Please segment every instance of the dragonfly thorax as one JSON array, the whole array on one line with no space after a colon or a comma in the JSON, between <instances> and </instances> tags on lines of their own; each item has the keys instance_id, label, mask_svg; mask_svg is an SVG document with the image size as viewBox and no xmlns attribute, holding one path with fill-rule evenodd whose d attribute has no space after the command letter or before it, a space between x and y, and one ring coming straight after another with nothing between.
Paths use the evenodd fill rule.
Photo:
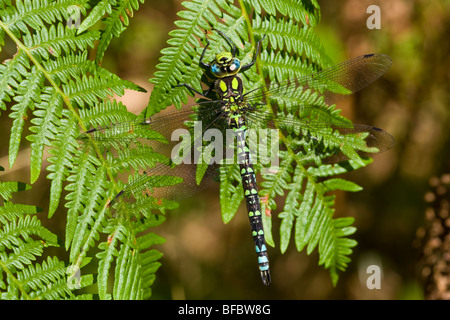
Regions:
<instances>
[{"instance_id":1,"label":"dragonfly thorax","mask_svg":"<svg viewBox=\"0 0 450 320\"><path fill-rule=\"evenodd\" d=\"M235 104L239 104L243 99L243 85L242 81L240 77L235 75L217 79L214 84L215 90L221 100L227 103Z\"/></svg>"}]
</instances>

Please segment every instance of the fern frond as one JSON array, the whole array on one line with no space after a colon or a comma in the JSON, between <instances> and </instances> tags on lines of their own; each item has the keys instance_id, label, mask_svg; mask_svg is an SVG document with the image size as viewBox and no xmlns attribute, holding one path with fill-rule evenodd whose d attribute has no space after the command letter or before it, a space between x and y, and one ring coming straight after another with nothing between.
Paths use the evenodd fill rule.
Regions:
<instances>
[{"instance_id":1,"label":"fern frond","mask_svg":"<svg viewBox=\"0 0 450 320\"><path fill-rule=\"evenodd\" d=\"M55 256L53 259L49 257L49 258L41 264L32 265L20 272L17 280L26 288L30 288L31 292L28 299L46 299L44 300L71 298L73 295L67 285L66 274L66 268L63 262L59 261Z\"/></svg>"},{"instance_id":2,"label":"fern frond","mask_svg":"<svg viewBox=\"0 0 450 320\"><path fill-rule=\"evenodd\" d=\"M77 150L74 156L74 161L77 165L70 170L70 175L66 180L70 183L64 188L69 192L65 198L67 201L65 205L68 209L67 215L66 236L66 248L69 248L76 230L79 214L84 213L84 208L89 199L89 190L87 186L90 185L90 179L96 175L97 169L101 164L92 152L83 152L83 150Z\"/></svg>"},{"instance_id":3,"label":"fern frond","mask_svg":"<svg viewBox=\"0 0 450 320\"><path fill-rule=\"evenodd\" d=\"M45 247L52 246L57 246L57 237L47 229L42 226L35 214L41 210L34 206L17 204L7 201L0 208L0 295L2 299L58 299L72 296L71 290L67 287L66 278L66 266L55 257L49 258L41 264L35 263L36 259L42 255ZM23 183L0 182L0 192L5 200L11 197L11 193L28 189Z\"/></svg>"},{"instance_id":4,"label":"fern frond","mask_svg":"<svg viewBox=\"0 0 450 320\"><path fill-rule=\"evenodd\" d=\"M56 245L56 237L31 216L38 208L9 203L12 192L28 188L22 184L0 184L0 195L6 200L0 210L0 289L2 298L75 298L66 278L66 272L74 279L76 288L93 284L94 276L86 272L81 278L78 273L86 266L98 262L97 286L99 298L149 298L161 254L152 246L164 242L160 236L145 231L162 223L165 218L159 214L176 206L173 202L160 200L158 213L153 199L142 197L135 203L127 204L136 216L115 215L111 205L115 195L126 185L116 177L125 171L134 170L129 179L138 177L140 171L164 160L148 146L135 139L144 134L160 143L152 132L134 132L125 139L106 145L92 138L94 130L79 136L79 132L99 126L108 127L113 123L137 120L122 104L110 99L114 94L123 95L124 89L143 90L136 85L120 78L100 67L100 63L113 37L119 37L129 24L129 18L144 0L87 1L87 0L0 1L0 50L7 36L16 46L18 51L0 65L0 109L9 112L14 124L11 130L9 161L11 167L16 160L23 134L31 143L31 183L40 176L46 146L50 155L47 178L51 180L49 216L55 214L65 189L64 206L67 210L65 246L69 253L69 271L55 258L47 258L40 264L35 263L36 257L42 257L45 245ZM146 117L172 104L178 108L187 101L186 90L176 85L187 82L200 92L203 82L209 86L207 77L199 66L199 59L207 38L210 44L204 61L211 61L213 55L229 47L223 38L214 33L205 35L212 27L223 31L236 43L242 63L251 62L255 42L267 34L257 65L243 74L244 86L248 91L271 82L293 79L331 65L313 28L321 18L316 0L239 0L193 0L182 3L186 10L179 12L180 18L157 67ZM264 177L260 195L266 196L266 213L276 209L275 197L286 195L286 201L281 207L280 247L283 253L293 237L298 250L319 251L319 264L329 269L333 284L337 281L338 273L346 268L355 241L348 238L355 231L349 218L333 219L334 198L329 193L334 190L359 191L359 186L335 176L368 164L369 160L358 157L357 150L372 151L363 143L364 135L343 137L340 133L326 128L308 128L297 126L293 120L284 130L281 142L285 148L278 171ZM290 95L272 96L270 102L277 105L281 114L289 119L301 118L306 111L312 119L327 122L349 123L334 107L327 106L319 95L310 90L300 90ZM239 173L236 166L221 167L221 203L223 221L230 221L244 198ZM344 166L323 164L324 158L338 148L350 159ZM89 14L78 29L68 27L73 12ZM270 214L263 216L268 242L273 245ZM93 25L105 17L102 31L91 31ZM96 61L89 60L89 52L96 45ZM304 105L314 105L315 109L305 110ZM24 131L30 121L30 132ZM115 134L126 136L130 131Z\"/></svg>"},{"instance_id":5,"label":"fern frond","mask_svg":"<svg viewBox=\"0 0 450 320\"><path fill-rule=\"evenodd\" d=\"M129 23L128 16L133 16L133 10L137 10L139 7L139 2L143 3L145 0L118 0L115 6L113 6L111 11L108 15L103 21L106 26L100 38L96 60L98 62L102 60L103 56L113 37L119 37L121 33L125 30Z\"/></svg>"},{"instance_id":6,"label":"fern frond","mask_svg":"<svg viewBox=\"0 0 450 320\"><path fill-rule=\"evenodd\" d=\"M226 199L226 201L221 201L221 213L224 223L228 223L233 218L244 198L244 193L240 174L238 166L229 165L225 165L220 167L220 180L224 182L220 186L220 199Z\"/></svg>"},{"instance_id":7,"label":"fern frond","mask_svg":"<svg viewBox=\"0 0 450 320\"><path fill-rule=\"evenodd\" d=\"M97 49L96 63L100 63L113 37L119 37L121 33L125 30L129 23L128 16L133 17L133 11L139 9L139 3L143 3L145 0L122 0L112 1L102 0L97 3L89 15L80 26L78 31L80 34L96 23L101 20L105 27L102 31L102 34ZM103 18L107 12L106 18Z\"/></svg>"},{"instance_id":8,"label":"fern frond","mask_svg":"<svg viewBox=\"0 0 450 320\"><path fill-rule=\"evenodd\" d=\"M12 195L12 193L19 191L28 190L32 187L24 183L18 182L1 182L0 192L0 196L5 200L7 200L11 199ZM0 165L0 171L3 171L3 169Z\"/></svg>"},{"instance_id":9,"label":"fern frond","mask_svg":"<svg viewBox=\"0 0 450 320\"><path fill-rule=\"evenodd\" d=\"M264 10L269 16L275 16L279 13L283 16L289 16L296 20L304 25L316 26L320 20L320 16L319 5L316 0L312 0L300 1L290 0L279 2L275 0L246 0L245 3L248 7L246 8L253 8L260 16Z\"/></svg>"},{"instance_id":10,"label":"fern frond","mask_svg":"<svg viewBox=\"0 0 450 320\"><path fill-rule=\"evenodd\" d=\"M74 119L71 119L68 110L62 110L63 117L60 121L59 131L52 143L53 148L48 151L51 156L47 159L51 164L46 169L50 172L47 176L51 181L50 196L49 217L53 217L52 216L58 207L63 187L63 183L69 175L69 171L72 165L72 157L76 152L77 144L74 138L78 132L78 128Z\"/></svg>"},{"instance_id":11,"label":"fern frond","mask_svg":"<svg viewBox=\"0 0 450 320\"><path fill-rule=\"evenodd\" d=\"M28 110L34 111L36 105L43 110L32 113L40 119L47 106L61 110L62 102L67 98L62 95L56 83L51 87L44 86L44 79L53 80L42 64L52 61L58 66L58 60L61 55L92 46L93 42L96 38L96 32L88 32L81 36L76 36L74 30L66 27L61 22L56 24L55 19L64 19L69 11L67 6L74 5L72 0L59 3L44 1L35 1L32 5L28 3L24 4L19 1L16 7L9 7L5 9L0 26L4 32L10 36L17 46L18 50L14 57L0 66L1 81L0 86L0 108L6 110L5 102L10 102L13 95L15 103L12 107L13 112L9 115L14 119L13 127L11 131L9 160L11 167L15 162L20 145L23 128L28 117ZM58 127L57 119L61 116L61 112L57 112L54 116L54 120L50 121L47 129L41 126L47 126L47 123L34 119L30 120L38 125L33 127L37 135L31 135L26 138L34 142L32 149L32 182L36 180L40 172L40 164L42 160L43 145L50 146ZM51 134L44 142L40 142L38 137L46 137L47 133ZM46 101L54 90L54 96L52 101ZM28 30L32 27L37 27L37 30ZM49 27L45 26L49 22L53 24Z\"/></svg>"},{"instance_id":12,"label":"fern frond","mask_svg":"<svg viewBox=\"0 0 450 320\"><path fill-rule=\"evenodd\" d=\"M94 240L99 239L99 232L103 229L99 227L105 223L105 209L107 205L107 195L105 189L108 183L106 180L106 174L104 170L98 170L92 181L88 181L86 185L90 195L84 204L84 213L77 220L72 240L70 254L71 260L73 260L95 244Z\"/></svg>"},{"instance_id":13,"label":"fern frond","mask_svg":"<svg viewBox=\"0 0 450 320\"><path fill-rule=\"evenodd\" d=\"M124 89L136 89L136 86L128 87L129 82L125 82L117 77L110 75L109 78L102 75L95 77L83 75L81 78L76 79L76 81L70 79L67 85L63 85L64 92L77 106L82 107L93 105L100 100L104 100L111 96L114 94L121 96L124 94Z\"/></svg>"},{"instance_id":14,"label":"fern frond","mask_svg":"<svg viewBox=\"0 0 450 320\"><path fill-rule=\"evenodd\" d=\"M51 88L48 88L42 92L41 99L42 99L41 103L37 104L37 109L33 113L34 117L31 121L34 125L29 130L35 134L27 136L27 140L31 141L31 183L35 182L39 176L42 164L44 145L51 146L51 140L54 140L58 130L57 128L60 124L60 120L62 113L63 102L61 97L58 92L57 92Z\"/></svg>"},{"instance_id":15,"label":"fern frond","mask_svg":"<svg viewBox=\"0 0 450 320\"><path fill-rule=\"evenodd\" d=\"M24 79L20 84L17 93L19 94L13 98L17 102L11 109L12 111L9 116L14 119L12 129L11 127L11 132L9 148L9 161L12 165L15 161L19 150L22 133L25 121L28 117L27 113L28 109L34 111L36 103L40 103L40 91L43 85L44 78L41 72L39 72L34 66L27 79Z\"/></svg>"},{"instance_id":16,"label":"fern frond","mask_svg":"<svg viewBox=\"0 0 450 320\"><path fill-rule=\"evenodd\" d=\"M27 70L30 66L29 65L29 61L27 55L22 51L18 51L14 58L6 61L0 65L0 89L1 87L0 96L0 109L6 110L5 102L11 102L11 96L15 96L15 90L19 89L19 84L23 78L27 78L28 74Z\"/></svg>"},{"instance_id":17,"label":"fern frond","mask_svg":"<svg viewBox=\"0 0 450 320\"><path fill-rule=\"evenodd\" d=\"M294 19L280 18L271 15L262 17L256 15L253 20L252 28L255 33L261 36L265 34L268 38L271 45L270 53L273 55L275 51L280 50L285 56L298 61L298 57L302 57L308 59L317 66L327 67L331 66L331 62L325 53L324 48L313 28L303 22L298 24ZM299 61L294 64L288 64L285 66L292 66L291 70L301 73L294 76L304 75L312 73L315 70L311 67L298 65ZM263 62L271 62L274 57L272 55L271 59L261 58ZM297 56L297 59L292 58ZM282 79L278 79L280 82Z\"/></svg>"},{"instance_id":18,"label":"fern frond","mask_svg":"<svg viewBox=\"0 0 450 320\"><path fill-rule=\"evenodd\" d=\"M78 50L83 50L90 47L93 47L93 43L98 37L98 32L90 32L80 35L76 35L76 29L68 27L62 23L58 23L55 27L53 23L48 29L46 27L42 26L39 31L33 34L25 34L23 38L24 44L29 49L29 53L38 59L48 60L52 56L57 57Z\"/></svg>"},{"instance_id":19,"label":"fern frond","mask_svg":"<svg viewBox=\"0 0 450 320\"><path fill-rule=\"evenodd\" d=\"M88 128L93 128L108 124L126 122L134 120L135 116L128 111L125 105L115 100L108 100L104 102L97 103L94 108L87 108L80 110L80 116Z\"/></svg>"},{"instance_id":20,"label":"fern frond","mask_svg":"<svg viewBox=\"0 0 450 320\"><path fill-rule=\"evenodd\" d=\"M347 238L356 232L356 228L351 226L355 220L350 217L346 218L327 219L327 224L323 227L326 231L324 233L325 237L321 238L319 244L319 255L320 253L319 265L322 265L330 271L330 275L333 285L336 286L339 278L339 273L345 271L350 261L349 257L352 252L352 248L357 245L357 241Z\"/></svg>"},{"instance_id":21,"label":"fern frond","mask_svg":"<svg viewBox=\"0 0 450 320\"><path fill-rule=\"evenodd\" d=\"M9 30L19 37L21 33L29 33L28 26L32 29L36 30L47 24L53 24L58 21L68 20L71 11L67 8L75 7L85 14L85 10L87 1L68 0L54 1L43 0L27 1L17 0L14 7L9 3L2 9L6 9L0 15Z\"/></svg>"},{"instance_id":22,"label":"fern frond","mask_svg":"<svg viewBox=\"0 0 450 320\"><path fill-rule=\"evenodd\" d=\"M150 297L151 293L150 287L155 278L154 274L160 266L160 262L155 262L163 255L155 250L149 250L150 247L156 244L162 244L165 240L161 237L153 233L149 233L145 235L137 238L136 250L126 244L122 244L119 253L116 265L114 287L113 291L115 299L125 299L129 300L134 299L145 299Z\"/></svg>"},{"instance_id":23,"label":"fern frond","mask_svg":"<svg viewBox=\"0 0 450 320\"><path fill-rule=\"evenodd\" d=\"M80 278L77 273L93 259L89 256L90 250L96 246L101 237L110 232L109 211L108 203L124 184L116 179L118 173L127 170L153 166L159 157L146 153L143 159L144 150L122 150L115 160L103 147L90 141L77 142L80 133L90 126L101 125L134 119L122 104L109 100L114 94L123 95L125 89L145 91L129 81L123 80L98 65L113 36L119 36L128 24L128 19L143 1L100 1L92 10L90 16L80 28L72 28L71 23L87 13L90 8L88 1L75 1L71 0L53 1L49 0L27 1L20 0L13 2L0 2L0 46L5 43L4 38L8 36L18 49L11 58L0 65L0 110L11 108L10 117L14 118L10 141L10 167L15 163L23 135L31 142L31 182L36 181L40 174L46 147L50 156L47 176L51 181L49 217L57 211L64 188L67 193L64 205L67 209L66 249L70 251L70 274L76 286L93 284L93 275L86 273ZM41 298L74 297L68 293L65 279L57 285L57 277L51 270L58 267L49 260L38 267L28 270L23 279L30 279L28 286L38 289L43 283L54 282L55 286L51 291L39 291L34 297ZM30 261L30 253L42 254L30 246L10 259L17 265ZM102 32L90 30L90 23L95 24L105 13L109 14L104 21L105 28ZM97 61L90 61L88 52L97 41ZM25 218L24 222L31 223L30 230L42 232L36 221ZM0 193L6 199L12 192L6 187ZM147 289L145 296L149 294L149 284L139 283L142 287ZM118 243L127 243L132 240L121 237ZM27 133L24 129L28 121L32 124ZM115 228L120 230L123 222L116 222ZM128 238L139 238L132 231ZM17 287L10 286L11 290L18 294ZM102 260L99 264L101 273L104 264ZM142 273L142 279L147 279L147 273ZM42 271L43 278L36 275Z\"/></svg>"}]
</instances>

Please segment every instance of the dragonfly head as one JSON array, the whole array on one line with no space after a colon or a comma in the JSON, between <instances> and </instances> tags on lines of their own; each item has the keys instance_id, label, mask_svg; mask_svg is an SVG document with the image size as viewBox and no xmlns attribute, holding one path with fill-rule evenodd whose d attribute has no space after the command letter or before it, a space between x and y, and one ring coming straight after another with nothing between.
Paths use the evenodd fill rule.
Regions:
<instances>
[{"instance_id":1,"label":"dragonfly head","mask_svg":"<svg viewBox=\"0 0 450 320\"><path fill-rule=\"evenodd\" d=\"M235 58L233 54L229 52L225 52L216 55L215 59L211 65L211 71L213 75L219 78L223 78L225 77L234 75L238 73L241 67L241 63L240 63L239 59Z\"/></svg>"}]
</instances>

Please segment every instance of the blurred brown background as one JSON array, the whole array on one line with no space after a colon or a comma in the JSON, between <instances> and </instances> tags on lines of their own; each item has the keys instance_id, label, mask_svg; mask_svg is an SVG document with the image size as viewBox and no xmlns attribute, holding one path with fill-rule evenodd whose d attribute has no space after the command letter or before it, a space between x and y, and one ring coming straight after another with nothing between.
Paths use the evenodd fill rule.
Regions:
<instances>
[{"instance_id":1,"label":"blurred brown background","mask_svg":"<svg viewBox=\"0 0 450 320\"><path fill-rule=\"evenodd\" d=\"M366 168L345 176L360 185L365 189L355 194L341 193L337 195L336 216L354 216L358 230L354 237L360 244L355 248L348 270L340 276L337 286L333 288L327 271L317 265L318 259L316 251L309 256L297 252L292 242L285 254L281 255L278 248L269 248L273 284L267 288L261 284L244 204L233 220L227 226L221 222L218 188L204 192L182 202L181 209L168 214L166 223L154 231L166 238L166 244L157 248L165 254L153 288L153 299L421 299L426 297L421 275L425 273L420 262L422 249L420 237L427 233L424 222L427 204L423 198L430 189L429 182L432 177L450 172L449 143L450 60L449 56L450 0L393 0L387 1L363 0L319 1L322 12L321 22L317 30L333 61L337 63L358 55L375 52L391 55L393 62L391 69L376 83L339 104L344 114L356 122L378 126L391 133L396 139L395 148L374 157L374 162ZM146 2L131 20L130 26L120 39L114 39L101 65L124 78L133 81L151 91L151 86L147 81L152 75L173 24L177 11L182 9L179 0L151 1ZM0 180L18 180L29 183L29 151L24 147L14 167L10 171L7 158L10 120L2 113L0 164L7 170L0 173ZM31 191L22 195L20 202L32 203L47 209L49 183L44 170ZM149 94L128 92L122 99L136 114L146 107ZM366 285L368 265L379 265L382 271L381 289L369 290ZM381 30L369 30L365 22L371 15L365 12L369 5L378 5L381 10ZM49 224L50 229L63 237L64 225L54 225L53 220L61 221L65 211L61 207ZM275 242L279 240L277 213L273 212Z\"/></svg>"}]
</instances>

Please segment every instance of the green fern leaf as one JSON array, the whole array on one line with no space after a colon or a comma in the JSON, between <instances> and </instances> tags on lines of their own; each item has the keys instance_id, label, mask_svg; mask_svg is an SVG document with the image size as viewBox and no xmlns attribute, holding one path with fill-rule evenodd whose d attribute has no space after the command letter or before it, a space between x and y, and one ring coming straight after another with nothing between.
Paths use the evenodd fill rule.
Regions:
<instances>
[{"instance_id":1,"label":"green fern leaf","mask_svg":"<svg viewBox=\"0 0 450 320\"><path fill-rule=\"evenodd\" d=\"M70 12L69 7L75 7L82 12L85 12L86 5L87 1L66 0L56 1L41 0L27 1L17 0L14 7L10 4L7 5L7 10L1 14L3 21L14 34L19 37L21 32L28 33L28 29L27 26L35 30L41 28L45 23L49 24L53 24L57 21L68 20Z\"/></svg>"},{"instance_id":2,"label":"green fern leaf","mask_svg":"<svg viewBox=\"0 0 450 320\"><path fill-rule=\"evenodd\" d=\"M15 162L28 119L31 125L27 140L31 141L31 183L39 177L46 146L50 155L47 177L51 180L49 217L57 211L64 188L67 193L63 205L67 209L66 248L69 252L69 271L58 259L49 257L36 265L35 260L43 255L45 246L56 245L56 237L41 225L36 217L30 217L39 209L9 202L12 193L29 187L18 183L0 184L0 195L6 200L0 210L0 285L1 298L75 298L72 289L93 284L95 276L86 272L79 276L81 268L98 263L97 287L100 298L140 299L149 297L161 254L151 247L164 241L161 237L145 231L162 223L165 219L159 214L175 207L176 203L161 200L159 211L151 200L144 197L129 205L137 215L129 217L111 208L111 200L126 184L116 178L123 172L132 170L128 180L138 177L139 172L165 160L141 141L148 138L163 144L163 139L153 132L116 132L122 139L113 143L94 141L92 132L79 135L79 131L100 126L107 127L112 123L137 120L122 104L110 99L114 94L122 95L125 89L144 91L139 86L121 79L99 66L112 38L120 36L129 24L129 19L143 1L135 0L95 1L53 0L19 1L0 1L0 50L7 36L17 47L17 52L0 65L0 109L8 112L13 120L10 139L9 166ZM146 112L146 117L172 104L178 108L187 101L186 90L176 86L181 83L187 83L202 91L202 81L208 82L198 62L207 38L210 44L204 61L211 61L214 54L227 50L228 44L216 33L204 34L213 28L221 29L237 44L241 61L247 64L253 57L255 40L266 36L257 65L243 73L244 86L248 91L270 82L297 78L331 65L314 30L320 19L320 12L316 1L241 0L237 3L226 0L193 0L182 3L186 10L179 12L180 21L174 22L178 29L172 31L152 81L155 85ZM364 145L364 135L345 136L328 128L308 128L292 123L283 129L281 165L275 173L264 175L260 195L265 197L263 218L267 242L273 245L271 212L277 210L276 197L286 195L286 201L280 208L280 248L283 253L293 239L298 250L319 251L319 264L329 269L333 284L337 283L338 273L346 269L355 241L349 238L355 231L350 218L333 219L334 197L329 194L334 190L359 191L360 187L336 176L367 165L371 160L359 157L357 151L376 151ZM300 90L287 96L281 92L271 97L270 104L276 105L286 118L294 120L308 113L312 121L350 123L332 106L327 106L321 96L311 90ZM221 171L221 204L223 221L230 221L244 198L237 166L222 166ZM350 159L345 164L325 165L322 160L338 148ZM78 29L67 26L74 14L89 14ZM89 60L89 50L95 46L97 51L96 61ZM66 278L66 270L75 282L70 289ZM90 31L103 18L101 31ZM204 168L199 168L197 177L203 176ZM315 105L306 111L304 105ZM169 184L180 182L174 178Z\"/></svg>"},{"instance_id":3,"label":"green fern leaf","mask_svg":"<svg viewBox=\"0 0 450 320\"><path fill-rule=\"evenodd\" d=\"M46 176L52 181L50 191L50 197L49 218L52 217L58 206L64 182L69 174L69 170L72 164L71 160L72 156L76 151L77 145L74 136L78 133L78 129L74 121L70 119L70 113L66 110L62 111L64 118L60 120L61 125L58 129L59 131L52 144L53 148L48 151L51 156L47 160L52 164L47 167L47 171L51 172Z\"/></svg>"},{"instance_id":4,"label":"green fern leaf","mask_svg":"<svg viewBox=\"0 0 450 320\"><path fill-rule=\"evenodd\" d=\"M220 186L221 212L224 223L228 223L233 218L241 203L244 198L244 193L238 166L229 165L225 165L220 167L220 171L221 181L225 181Z\"/></svg>"},{"instance_id":5,"label":"green fern leaf","mask_svg":"<svg viewBox=\"0 0 450 320\"><path fill-rule=\"evenodd\" d=\"M19 191L28 190L32 187L24 183L18 182L0 182L0 195L4 200L8 200L12 198L12 193ZM4 171L2 170L0 170L0 171Z\"/></svg>"},{"instance_id":6,"label":"green fern leaf","mask_svg":"<svg viewBox=\"0 0 450 320\"><path fill-rule=\"evenodd\" d=\"M11 166L14 164L19 150L22 133L25 121L28 117L27 112L29 109L33 111L36 103L41 103L40 96L40 89L43 85L44 79L42 73L37 70L37 68L33 67L29 75L28 79L22 80L17 92L19 94L13 99L18 103L11 107L13 111L9 116L14 119L13 125L11 131L9 150L9 162Z\"/></svg>"},{"instance_id":7,"label":"green fern leaf","mask_svg":"<svg viewBox=\"0 0 450 320\"><path fill-rule=\"evenodd\" d=\"M129 23L128 16L133 16L133 11L139 9L139 3L143 3L145 0L129 0L107 1L103 0L98 2L88 16L79 27L78 32L80 34L102 19L102 21L105 27L101 35L97 50L97 55L96 59L97 63L100 63L113 37L119 37L121 33L125 30ZM106 19L102 17L107 13Z\"/></svg>"},{"instance_id":8,"label":"green fern leaf","mask_svg":"<svg viewBox=\"0 0 450 320\"><path fill-rule=\"evenodd\" d=\"M51 298L74 297L70 289L93 284L93 275L86 272L81 277L77 273L93 259L89 255L103 236L120 230L121 223L116 223L116 229L110 229L108 201L124 186L122 182L116 180L117 174L125 170L145 168L154 165L159 156L143 149L129 150L120 150L118 158L114 159L109 152L105 159L103 152L108 152L103 147L84 141L80 144L76 142L80 126L83 131L90 126L129 120L133 117L122 104L108 100L113 94L122 95L125 89L144 91L141 87L122 79L102 68L98 65L113 35L118 37L128 24L127 16L139 8L139 1L99 2L83 25L84 30L69 27L70 22L86 13L89 6L88 1L64 0L60 1L40 0L30 2L21 0L13 2L0 2L0 46L5 43L4 38L8 37L17 45L17 53L0 65L0 110L7 110L11 106L10 116L14 119L10 141L10 166L15 163L27 122L31 122L30 133L25 138L31 142L31 183L39 177L44 157L44 147L48 148L49 158L48 177L51 181L49 217L55 213L59 205L64 188L67 192L63 206L67 208L66 249L70 251L70 274L74 287L68 288L67 281L57 275L65 275L64 267L55 260L48 260L28 268L33 255L43 255L37 242L24 246L13 235L1 240L11 248L15 245L22 246L10 257L11 265L24 271L22 275L26 288L21 288L12 284L13 278L6 281L0 280L0 287L9 290L2 297ZM9 222L5 225L15 230L22 229L23 237L28 232L37 232L36 237L49 238L36 219L18 217L10 207L10 202L4 202L8 212L2 219L8 217L20 219L20 225ZM137 268L143 272L134 274L151 281L157 257L143 249ZM107 272L111 263L116 263L117 254L112 250L105 260L99 261L99 292L102 297L109 297L103 279L108 279ZM103 32L87 30L105 13L110 15L103 21L106 28ZM12 185L0 189L0 194L7 199L17 186L23 188L22 184ZM142 289L135 297L150 296L150 284L138 282ZM92 48L97 40L97 62L89 60L88 50ZM129 239L121 236L116 245L129 243ZM39 243L49 245L55 242L53 238ZM15 205L15 210L28 210L24 207ZM139 238L136 233L130 232L129 237ZM46 283L48 291L41 288Z\"/></svg>"},{"instance_id":9,"label":"green fern leaf","mask_svg":"<svg viewBox=\"0 0 450 320\"><path fill-rule=\"evenodd\" d=\"M0 65L0 75L1 73L0 82L0 109L6 110L5 102L11 102L11 96L15 95L15 90L19 89L19 84L22 80L24 76L25 79L28 75L27 69L29 68L29 61L27 55L22 51L18 51L14 58L6 61Z\"/></svg>"},{"instance_id":10,"label":"green fern leaf","mask_svg":"<svg viewBox=\"0 0 450 320\"><path fill-rule=\"evenodd\" d=\"M111 5L110 1L106 0L101 0L94 6L92 10L89 14L83 21L79 27L78 29L78 33L82 33L87 30L91 27L96 23L102 19L106 12L111 13Z\"/></svg>"},{"instance_id":11,"label":"green fern leaf","mask_svg":"<svg viewBox=\"0 0 450 320\"><path fill-rule=\"evenodd\" d=\"M161 256L159 252L152 250L143 251L156 244L162 244L164 239L152 233L150 233L137 239L137 249L133 249L127 245L122 245L120 250L115 272L114 295L115 299L128 299L126 300L148 298L152 292L147 292L154 280L154 274L157 270L160 264L156 262Z\"/></svg>"},{"instance_id":12,"label":"green fern leaf","mask_svg":"<svg viewBox=\"0 0 450 320\"><path fill-rule=\"evenodd\" d=\"M75 161L78 165L70 171L71 175L66 180L70 183L64 188L69 192L65 199L68 201L65 205L68 209L66 231L66 249L68 249L72 241L78 221L78 214L84 212L84 207L89 198L89 191L86 186L89 185L89 178L95 175L96 171L96 166L99 166L100 164L93 154L79 151L75 155Z\"/></svg>"},{"instance_id":13,"label":"green fern leaf","mask_svg":"<svg viewBox=\"0 0 450 320\"><path fill-rule=\"evenodd\" d=\"M44 248L48 246L57 246L57 237L47 229L43 227L37 217L33 215L40 211L36 206L14 204L8 201L0 209L0 295L2 299L57 299L71 297L72 293L66 284L66 266L55 257L49 258L41 264L34 262L43 255ZM5 199L11 197L10 193L30 189L21 183L4 182L0 184L0 194L6 195Z\"/></svg>"},{"instance_id":14,"label":"green fern leaf","mask_svg":"<svg viewBox=\"0 0 450 320\"><path fill-rule=\"evenodd\" d=\"M319 245L319 250L320 256L319 265L323 265L330 271L330 275L333 285L336 286L339 276L339 272L345 271L349 262L350 262L349 256L352 252L352 248L358 244L355 240L347 238L356 232L356 228L352 227L354 219L349 217L350 218L339 218L331 220L328 226L328 232L324 233L326 237L322 239Z\"/></svg>"},{"instance_id":15,"label":"green fern leaf","mask_svg":"<svg viewBox=\"0 0 450 320\"><path fill-rule=\"evenodd\" d=\"M78 49L82 50L88 47L93 47L93 43L98 37L98 32L90 32L80 35L76 35L76 29L70 28L61 23L57 25L51 25L49 28L41 27L37 33L32 35L30 33L23 36L24 44L35 58L47 60L52 56L58 57L64 54L69 53Z\"/></svg>"},{"instance_id":16,"label":"green fern leaf","mask_svg":"<svg viewBox=\"0 0 450 320\"><path fill-rule=\"evenodd\" d=\"M305 25L316 26L320 19L320 14L318 2L314 0L299 1L291 0L279 2L274 0L246 0L245 2L248 6L248 8L254 8L257 13L260 14L263 12L262 9L267 12L267 14L271 16L275 16L279 13L284 16L289 16Z\"/></svg>"},{"instance_id":17,"label":"green fern leaf","mask_svg":"<svg viewBox=\"0 0 450 320\"><path fill-rule=\"evenodd\" d=\"M112 262L118 257L119 253L116 247L120 241L118 238L121 233L126 233L127 231L125 227L120 224L113 232L109 233L113 235L108 239L108 242L101 243L98 247L102 251L95 256L99 259L98 278L98 291L100 299L106 299L110 298L110 294L108 294L108 286L109 272Z\"/></svg>"},{"instance_id":18,"label":"green fern leaf","mask_svg":"<svg viewBox=\"0 0 450 320\"><path fill-rule=\"evenodd\" d=\"M31 182L34 183L37 179L39 177L42 164L44 146L51 146L51 140L54 140L58 131L57 127L61 124L59 120L62 115L62 99L58 92L50 88L43 92L42 97L42 102L36 105L37 110L33 112L34 117L31 121L34 125L29 130L35 134L27 136L27 140L31 141Z\"/></svg>"},{"instance_id":19,"label":"green fern leaf","mask_svg":"<svg viewBox=\"0 0 450 320\"><path fill-rule=\"evenodd\" d=\"M89 191L90 197L86 199L86 201L83 216L78 217L72 241L70 254L71 260L75 260L79 256L88 249L94 245L94 240L99 238L99 230L101 230L100 226L104 223L106 203L107 196L104 188L109 184L106 180L106 175L104 170L98 170L92 181L87 184L87 188Z\"/></svg>"},{"instance_id":20,"label":"green fern leaf","mask_svg":"<svg viewBox=\"0 0 450 320\"><path fill-rule=\"evenodd\" d=\"M292 59L293 56L301 57L305 55L310 59L312 63L326 67L331 66L331 61L326 55L320 40L314 31L314 29L302 22L298 23L293 19L278 19L273 15L261 17L256 15L253 21L253 28L254 32L261 36L266 34L271 45L270 53L273 55L275 50L282 50L290 55L285 55L285 59L290 59L289 64L279 64L278 67L286 67L290 69L285 72L293 72L292 76L298 77L299 76L312 73L314 69L304 61L300 59ZM277 63L272 60L276 58L272 55L271 59L263 58L260 60L270 63ZM280 82L282 79L278 79ZM263 67L271 66L269 65Z\"/></svg>"}]
</instances>

